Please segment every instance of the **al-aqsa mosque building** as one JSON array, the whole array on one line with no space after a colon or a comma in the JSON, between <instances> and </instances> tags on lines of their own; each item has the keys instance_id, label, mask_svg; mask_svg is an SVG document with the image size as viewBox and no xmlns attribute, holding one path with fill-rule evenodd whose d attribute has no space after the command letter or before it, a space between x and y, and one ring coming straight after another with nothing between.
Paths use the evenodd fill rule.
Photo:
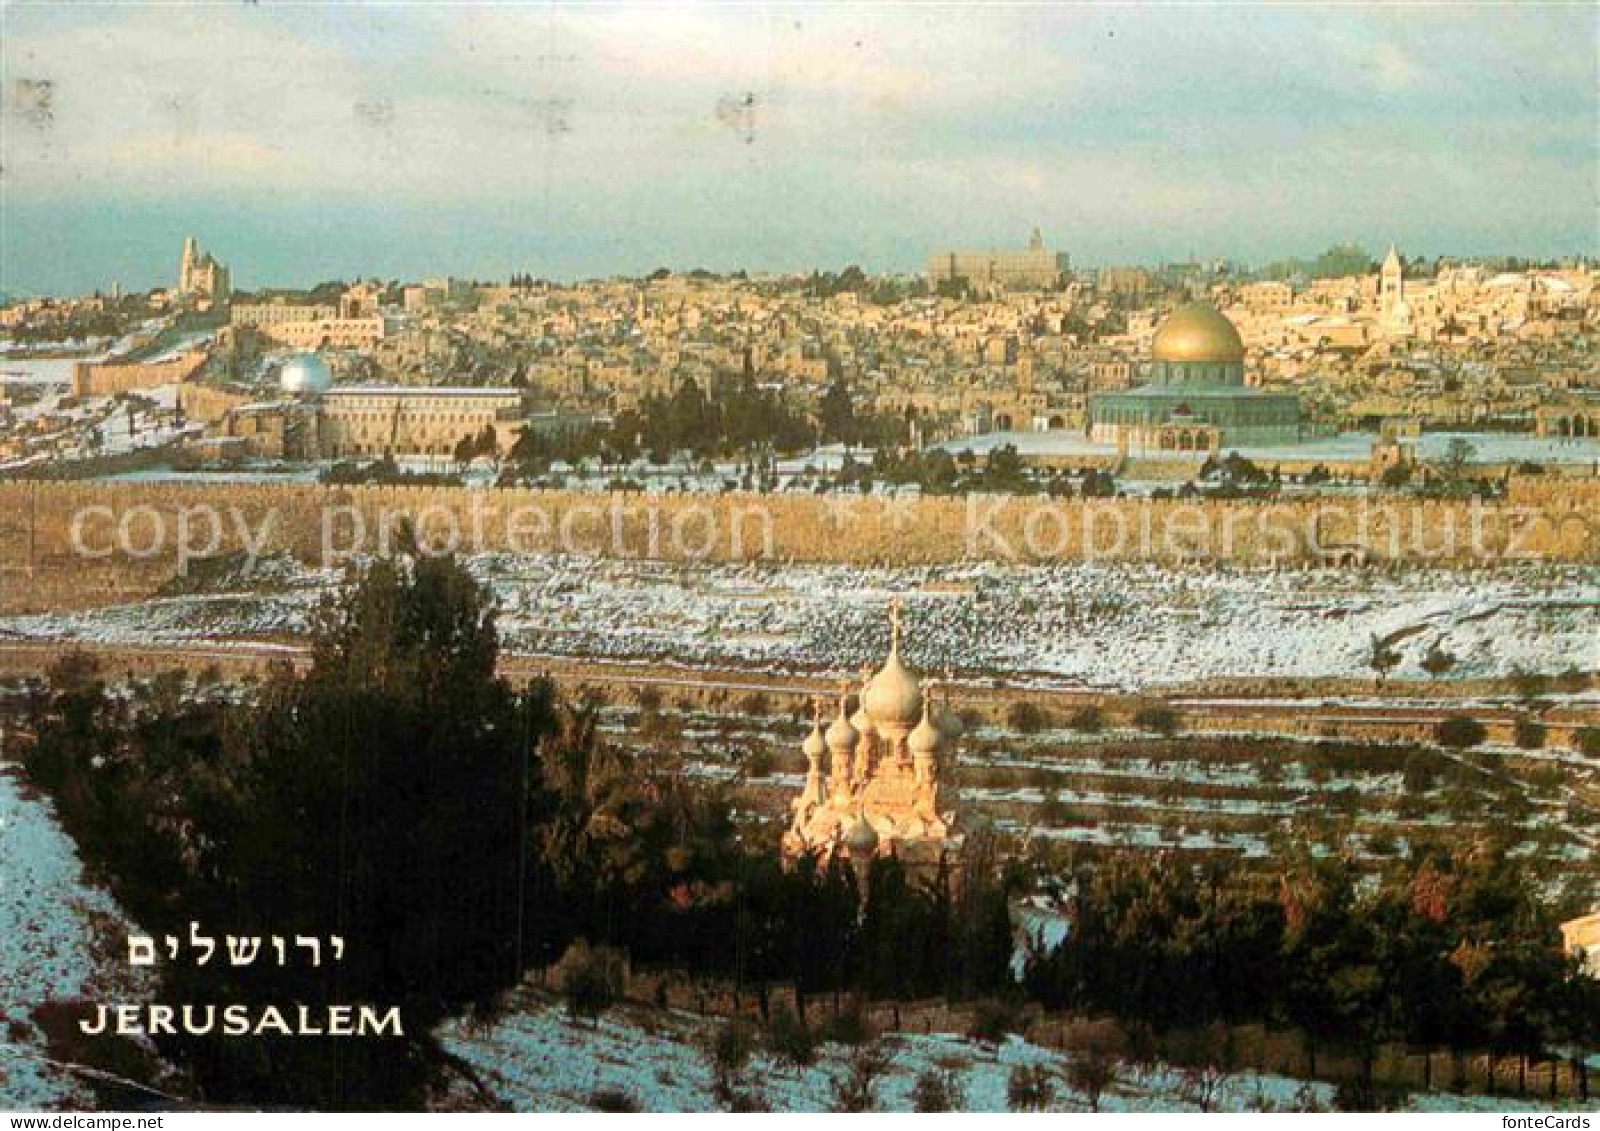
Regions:
<instances>
[{"instance_id":1,"label":"al-aqsa mosque building","mask_svg":"<svg viewBox=\"0 0 1600 1131\"><path fill-rule=\"evenodd\" d=\"M1236 328L1222 313L1208 303L1194 302L1176 309L1161 324L1154 337L1144 385L1092 397L1089 406L1090 438L1135 454L1151 452L1216 452L1225 447L1294 443L1301 438L1302 409L1296 394L1267 392L1244 384L1244 345Z\"/></svg>"},{"instance_id":2,"label":"al-aqsa mosque building","mask_svg":"<svg viewBox=\"0 0 1600 1131\"><path fill-rule=\"evenodd\" d=\"M880 855L894 856L911 871L932 870L962 845L953 787L949 785L956 745L964 729L959 717L938 697L935 684L921 680L902 658L901 604L897 600L890 605L891 637L889 656L878 672L867 674L856 696L843 688L834 718L825 725L819 703L812 729L802 745L809 766L801 795L792 804L793 820L783 839L783 852L790 858L812 853L824 862L839 855L857 867Z\"/></svg>"}]
</instances>

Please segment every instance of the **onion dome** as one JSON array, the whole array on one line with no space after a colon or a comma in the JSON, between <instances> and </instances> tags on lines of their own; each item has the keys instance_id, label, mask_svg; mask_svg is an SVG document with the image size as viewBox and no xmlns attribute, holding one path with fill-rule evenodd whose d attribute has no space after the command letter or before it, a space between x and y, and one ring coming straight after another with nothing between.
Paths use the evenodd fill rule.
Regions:
<instances>
[{"instance_id":1,"label":"onion dome","mask_svg":"<svg viewBox=\"0 0 1600 1131\"><path fill-rule=\"evenodd\" d=\"M863 815L859 815L845 833L844 844L852 856L865 856L875 852L880 841L876 831Z\"/></svg>"},{"instance_id":2,"label":"onion dome","mask_svg":"<svg viewBox=\"0 0 1600 1131\"><path fill-rule=\"evenodd\" d=\"M859 738L858 731L847 718L845 712L846 699L841 697L838 715L828 728L825 737L826 746L833 751L849 752L854 749Z\"/></svg>"},{"instance_id":3,"label":"onion dome","mask_svg":"<svg viewBox=\"0 0 1600 1131\"><path fill-rule=\"evenodd\" d=\"M819 720L814 720L813 727L803 742L802 749L808 760L814 762L820 760L826 752L826 744Z\"/></svg>"},{"instance_id":4,"label":"onion dome","mask_svg":"<svg viewBox=\"0 0 1600 1131\"><path fill-rule=\"evenodd\" d=\"M866 703L867 692L871 684L872 674L870 667L864 667L862 673L861 693L858 697L857 709L851 717L850 722L860 736L873 737L876 733L875 722L869 713Z\"/></svg>"},{"instance_id":5,"label":"onion dome","mask_svg":"<svg viewBox=\"0 0 1600 1131\"><path fill-rule=\"evenodd\" d=\"M882 724L910 729L922 713L922 698L920 685L915 675L901 660L899 652L901 629L900 606L898 601L891 606L892 635L890 654L882 669L874 675L863 693L863 705L872 718Z\"/></svg>"},{"instance_id":6,"label":"onion dome","mask_svg":"<svg viewBox=\"0 0 1600 1131\"><path fill-rule=\"evenodd\" d=\"M865 687L858 708L848 721L859 736L873 737L876 733L876 727L874 721L867 711L865 704Z\"/></svg>"},{"instance_id":7,"label":"onion dome","mask_svg":"<svg viewBox=\"0 0 1600 1131\"><path fill-rule=\"evenodd\" d=\"M911 732L907 740L907 746L913 756L925 755L931 757L937 756L944 741L944 736L931 719L932 709L925 700L921 720Z\"/></svg>"}]
</instances>

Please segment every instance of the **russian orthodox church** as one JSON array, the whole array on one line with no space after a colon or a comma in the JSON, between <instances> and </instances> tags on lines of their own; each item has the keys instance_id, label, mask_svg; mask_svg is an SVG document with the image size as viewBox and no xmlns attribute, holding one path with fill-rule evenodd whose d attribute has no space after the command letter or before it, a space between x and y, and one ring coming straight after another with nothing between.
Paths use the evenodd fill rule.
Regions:
<instances>
[{"instance_id":1,"label":"russian orthodox church","mask_svg":"<svg viewBox=\"0 0 1600 1131\"><path fill-rule=\"evenodd\" d=\"M857 867L877 856L894 856L912 872L930 873L959 851L962 842L952 778L956 744L965 729L932 680L924 683L902 658L902 607L898 599L890 604L891 638L888 658L877 672L866 671L857 694L842 686L835 716L825 726L821 701L814 703L814 724L803 745L808 771L801 795L792 802L793 820L783 839L783 852L791 859L811 853L824 863L839 855Z\"/></svg>"}]
</instances>

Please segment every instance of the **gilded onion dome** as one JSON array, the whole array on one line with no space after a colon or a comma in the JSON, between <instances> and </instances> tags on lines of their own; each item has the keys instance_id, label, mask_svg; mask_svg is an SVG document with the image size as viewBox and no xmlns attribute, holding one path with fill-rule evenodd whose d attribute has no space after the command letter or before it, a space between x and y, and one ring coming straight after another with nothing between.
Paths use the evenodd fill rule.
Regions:
<instances>
[{"instance_id":1,"label":"gilded onion dome","mask_svg":"<svg viewBox=\"0 0 1600 1131\"><path fill-rule=\"evenodd\" d=\"M853 856L858 854L865 855L875 852L880 841L876 831L864 815L859 814L844 835L844 844Z\"/></svg>"},{"instance_id":2,"label":"gilded onion dome","mask_svg":"<svg viewBox=\"0 0 1600 1131\"><path fill-rule=\"evenodd\" d=\"M894 727L911 729L922 713L922 697L920 685L915 675L902 661L900 655L901 621L901 606L896 600L891 606L892 633L890 654L882 669L874 675L863 693L863 705L871 717L879 723Z\"/></svg>"},{"instance_id":3,"label":"gilded onion dome","mask_svg":"<svg viewBox=\"0 0 1600 1131\"><path fill-rule=\"evenodd\" d=\"M826 731L825 742L828 750L844 753L853 751L859 739L859 733L846 716L846 698L841 696L838 714Z\"/></svg>"},{"instance_id":4,"label":"gilded onion dome","mask_svg":"<svg viewBox=\"0 0 1600 1131\"><path fill-rule=\"evenodd\" d=\"M925 700L921 720L911 732L907 740L908 748L913 756L923 755L931 757L937 756L943 744L944 736L931 719L932 709Z\"/></svg>"},{"instance_id":5,"label":"gilded onion dome","mask_svg":"<svg viewBox=\"0 0 1600 1131\"><path fill-rule=\"evenodd\" d=\"M827 748L820 722L820 714L813 719L813 726L803 742L802 749L809 762L819 762L826 752Z\"/></svg>"},{"instance_id":6,"label":"gilded onion dome","mask_svg":"<svg viewBox=\"0 0 1600 1131\"><path fill-rule=\"evenodd\" d=\"M856 710L849 720L860 736L873 737L876 733L876 727L867 707L867 696L872 680L871 668L863 668L861 689Z\"/></svg>"}]
</instances>

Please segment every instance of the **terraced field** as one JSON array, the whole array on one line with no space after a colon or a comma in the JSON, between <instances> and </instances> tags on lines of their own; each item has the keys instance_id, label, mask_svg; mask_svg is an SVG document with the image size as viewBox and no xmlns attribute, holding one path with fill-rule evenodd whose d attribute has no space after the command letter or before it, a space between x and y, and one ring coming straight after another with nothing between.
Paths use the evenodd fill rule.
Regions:
<instances>
[{"instance_id":1,"label":"terraced field","mask_svg":"<svg viewBox=\"0 0 1600 1131\"><path fill-rule=\"evenodd\" d=\"M962 740L954 771L969 821L985 822L1013 844L1057 861L1066 853L1129 847L1195 856L1221 854L1263 864L1298 837L1375 865L1413 846L1502 836L1535 860L1545 880L1600 898L1600 765L1575 754L1494 747L1457 751L1419 745L1386 745L1211 733L1165 737L1124 730L1091 735L1059 729L1024 735L996 727L977 727ZM689 708L647 693L640 703L614 703L605 708L605 732L640 758L675 759L689 773L728 785L753 826L779 825L803 781L804 763L799 749L808 724L798 717L748 709L762 704L750 700L723 713Z\"/></svg>"}]
</instances>

